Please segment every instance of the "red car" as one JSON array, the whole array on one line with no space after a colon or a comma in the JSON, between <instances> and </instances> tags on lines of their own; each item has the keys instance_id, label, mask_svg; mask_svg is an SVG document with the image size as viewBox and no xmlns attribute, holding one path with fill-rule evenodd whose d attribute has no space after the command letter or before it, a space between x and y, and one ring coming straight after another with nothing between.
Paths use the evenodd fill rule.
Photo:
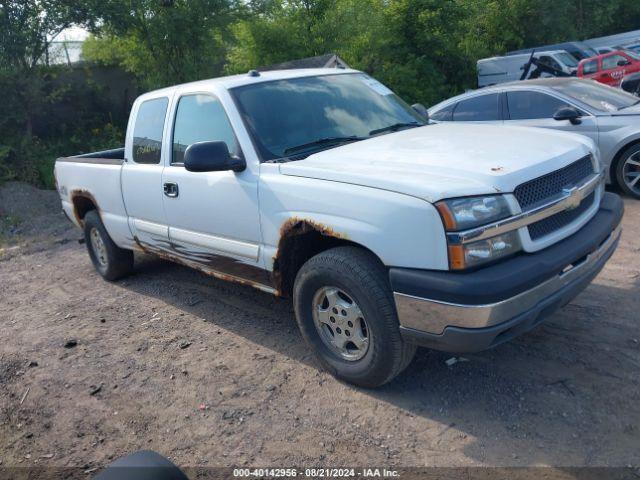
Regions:
<instances>
[{"instance_id":1,"label":"red car","mask_svg":"<svg viewBox=\"0 0 640 480\"><path fill-rule=\"evenodd\" d=\"M624 76L633 73L640 71L640 55L630 50L619 50L611 52L582 60L578 65L577 76L592 79L604 84L611 86L618 87Z\"/></svg>"}]
</instances>

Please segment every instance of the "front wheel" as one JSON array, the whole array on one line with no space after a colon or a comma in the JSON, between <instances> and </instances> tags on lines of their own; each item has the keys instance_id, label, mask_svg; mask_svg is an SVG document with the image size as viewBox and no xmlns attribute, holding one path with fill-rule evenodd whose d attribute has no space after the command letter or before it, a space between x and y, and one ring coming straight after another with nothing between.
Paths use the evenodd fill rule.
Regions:
<instances>
[{"instance_id":1,"label":"front wheel","mask_svg":"<svg viewBox=\"0 0 640 480\"><path fill-rule=\"evenodd\" d=\"M98 213L94 209L85 215L84 220L84 235L89 255L97 271L106 279L112 281L127 275L132 271L134 259L133 252L119 247L112 240L102 222Z\"/></svg>"},{"instance_id":2,"label":"front wheel","mask_svg":"<svg viewBox=\"0 0 640 480\"><path fill-rule=\"evenodd\" d=\"M299 271L294 284L294 305L297 321L305 341L314 350L323 366L336 377L357 385L368 387L376 387L388 382L400 373L410 363L417 347L403 341L399 331L399 325L386 270L379 260L365 250L354 247L338 247L319 254L307 261Z\"/></svg>"},{"instance_id":3,"label":"front wheel","mask_svg":"<svg viewBox=\"0 0 640 480\"><path fill-rule=\"evenodd\" d=\"M637 199L640 199L640 145L633 145L623 152L616 165L615 173L617 183L625 193Z\"/></svg>"}]
</instances>

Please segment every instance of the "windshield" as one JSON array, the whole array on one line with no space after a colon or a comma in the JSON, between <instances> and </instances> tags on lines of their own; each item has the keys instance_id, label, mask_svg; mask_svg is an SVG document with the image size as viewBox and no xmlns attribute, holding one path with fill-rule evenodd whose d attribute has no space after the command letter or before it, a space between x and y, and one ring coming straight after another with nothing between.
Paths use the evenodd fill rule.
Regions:
<instances>
[{"instance_id":1,"label":"windshield","mask_svg":"<svg viewBox=\"0 0 640 480\"><path fill-rule=\"evenodd\" d=\"M568 67L572 68L576 68L578 66L578 62L575 57L570 54L565 52L555 54L555 55L561 62L562 63Z\"/></svg>"},{"instance_id":2,"label":"windshield","mask_svg":"<svg viewBox=\"0 0 640 480\"><path fill-rule=\"evenodd\" d=\"M584 103L598 110L606 112L614 112L636 104L640 99L626 92L589 80L582 81L577 80L552 86L557 90L566 95Z\"/></svg>"},{"instance_id":3,"label":"windshield","mask_svg":"<svg viewBox=\"0 0 640 480\"><path fill-rule=\"evenodd\" d=\"M371 136L414 126L424 125L426 121L422 117L384 85L364 74L334 74L264 82L235 88L231 91L263 160L271 160L285 157L293 153L305 154L339 145L343 142L360 140Z\"/></svg>"},{"instance_id":4,"label":"windshield","mask_svg":"<svg viewBox=\"0 0 640 480\"><path fill-rule=\"evenodd\" d=\"M572 47L577 50L573 51L567 50L569 53L574 55L579 52L580 56L580 60L598 55L598 52L596 50L581 42L573 42Z\"/></svg>"}]
</instances>

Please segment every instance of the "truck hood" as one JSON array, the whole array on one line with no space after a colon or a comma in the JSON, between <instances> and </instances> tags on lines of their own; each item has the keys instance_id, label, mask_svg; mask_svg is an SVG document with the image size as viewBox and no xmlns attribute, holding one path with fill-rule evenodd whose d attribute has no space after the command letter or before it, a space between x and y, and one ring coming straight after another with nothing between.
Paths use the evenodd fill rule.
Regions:
<instances>
[{"instance_id":1,"label":"truck hood","mask_svg":"<svg viewBox=\"0 0 640 480\"><path fill-rule=\"evenodd\" d=\"M316 153L304 159L280 164L280 172L285 175L295 176L347 183L392 191L417 197L430 202L462 196L512 192L519 184L563 167L592 152L595 148L593 142L585 136L544 129L473 124L444 123L415 128L372 138Z\"/></svg>"}]
</instances>

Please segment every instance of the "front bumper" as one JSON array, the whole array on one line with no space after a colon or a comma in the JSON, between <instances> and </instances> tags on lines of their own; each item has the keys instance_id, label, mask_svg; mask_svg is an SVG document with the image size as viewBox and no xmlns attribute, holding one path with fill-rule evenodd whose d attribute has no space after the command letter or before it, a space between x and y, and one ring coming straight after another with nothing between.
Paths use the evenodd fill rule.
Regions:
<instances>
[{"instance_id":1,"label":"front bumper","mask_svg":"<svg viewBox=\"0 0 640 480\"><path fill-rule=\"evenodd\" d=\"M492 266L469 273L440 272L392 268L390 274L402 336L410 342L436 349L453 352L476 352L495 346L533 328L556 310L569 302L588 285L600 271L617 247L621 233L620 224L623 212L623 203L616 194L606 193L603 197L599 211L581 230L560 242L539 252L521 255Z\"/></svg>"}]
</instances>

